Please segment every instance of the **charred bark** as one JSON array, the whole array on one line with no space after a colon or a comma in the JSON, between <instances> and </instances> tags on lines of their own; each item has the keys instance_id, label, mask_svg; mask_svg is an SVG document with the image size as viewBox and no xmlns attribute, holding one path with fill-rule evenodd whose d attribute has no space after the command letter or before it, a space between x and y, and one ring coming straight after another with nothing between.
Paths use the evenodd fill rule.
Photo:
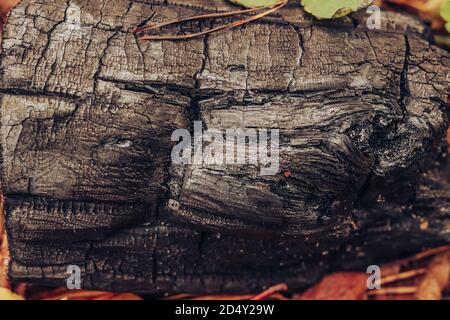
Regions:
<instances>
[{"instance_id":1,"label":"charred bark","mask_svg":"<svg viewBox=\"0 0 450 320\"><path fill-rule=\"evenodd\" d=\"M10 276L14 279L64 286L68 264L82 267L84 288L145 291L150 293L252 291L283 280L295 289L310 284L326 271L364 266L449 240L450 187L442 141L447 125L446 107L450 61L448 53L430 44L420 23L407 16L384 13L382 30L367 31L363 14L326 23L314 21L293 4L277 15L241 28L188 41L138 42L131 29L150 20L160 22L211 11L232 9L225 1L196 0L186 7L185 1L26 1L22 1L11 13L3 35L0 90L1 108L2 182L11 255ZM280 130L280 173L272 176L260 176L258 166L182 166L171 163L172 132L180 127L192 130L194 120L202 120L206 128L276 128ZM189 30L201 30L209 26L199 22L189 24ZM169 32L183 32L184 28L175 27ZM420 227L426 219L428 228Z\"/></svg>"}]
</instances>

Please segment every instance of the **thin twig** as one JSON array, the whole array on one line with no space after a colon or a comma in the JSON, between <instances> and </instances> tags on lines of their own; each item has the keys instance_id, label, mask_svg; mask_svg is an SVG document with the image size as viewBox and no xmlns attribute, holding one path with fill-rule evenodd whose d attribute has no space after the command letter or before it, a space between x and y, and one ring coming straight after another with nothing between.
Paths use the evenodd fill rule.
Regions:
<instances>
[{"instance_id":1,"label":"thin twig","mask_svg":"<svg viewBox=\"0 0 450 320\"><path fill-rule=\"evenodd\" d=\"M175 35L157 36L153 36L149 35L140 37L139 40L146 41L174 40L182 40L191 39L200 36L220 31L240 26L259 19L268 15L278 10L287 4L288 0L283 0L274 5L267 7L269 9L259 14L240 20L224 25L200 32L191 34L174 36ZM180 22L178 21L172 22L165 24L172 24Z\"/></svg>"},{"instance_id":2,"label":"thin twig","mask_svg":"<svg viewBox=\"0 0 450 320\"><path fill-rule=\"evenodd\" d=\"M251 300L261 300L281 291L286 291L288 290L288 286L284 283L280 283L282 284L278 284L271 287L257 295L252 298Z\"/></svg>"},{"instance_id":3,"label":"thin twig","mask_svg":"<svg viewBox=\"0 0 450 320\"><path fill-rule=\"evenodd\" d=\"M448 245L444 245L446 246L443 246L435 248L421 252L406 260L410 261L414 261L419 260L435 255L442 253L443 253L450 250L450 246Z\"/></svg>"},{"instance_id":4,"label":"thin twig","mask_svg":"<svg viewBox=\"0 0 450 320\"><path fill-rule=\"evenodd\" d=\"M135 28L132 32L138 33L150 30L155 29L161 28L169 25L182 23L190 21L202 20L216 18L226 17L238 15L242 14L246 14L263 10L275 6L273 5L269 6L242 10L227 12L214 13L195 16L179 20L174 20L167 22L157 24L157 23Z\"/></svg>"},{"instance_id":5,"label":"thin twig","mask_svg":"<svg viewBox=\"0 0 450 320\"><path fill-rule=\"evenodd\" d=\"M413 294L417 291L417 287L392 287L394 288L389 288L373 290L367 292L367 296L382 295L403 294Z\"/></svg>"},{"instance_id":6,"label":"thin twig","mask_svg":"<svg viewBox=\"0 0 450 320\"><path fill-rule=\"evenodd\" d=\"M162 300L176 300L191 299L196 296L190 294L178 294L174 295L162 298Z\"/></svg>"},{"instance_id":7,"label":"thin twig","mask_svg":"<svg viewBox=\"0 0 450 320\"><path fill-rule=\"evenodd\" d=\"M381 285L383 285L394 282L411 278L420 275L424 274L428 271L427 270L426 268L420 268L422 269L418 269L407 271L402 273L390 275L385 277L381 279Z\"/></svg>"}]
</instances>

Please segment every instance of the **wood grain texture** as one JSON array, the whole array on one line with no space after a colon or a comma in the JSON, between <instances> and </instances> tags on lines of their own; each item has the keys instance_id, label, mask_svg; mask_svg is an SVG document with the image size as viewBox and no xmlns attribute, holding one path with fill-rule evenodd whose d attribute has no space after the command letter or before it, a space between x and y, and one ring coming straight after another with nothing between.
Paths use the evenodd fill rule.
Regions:
<instances>
[{"instance_id":1,"label":"wood grain texture","mask_svg":"<svg viewBox=\"0 0 450 320\"><path fill-rule=\"evenodd\" d=\"M185 6L185 1L39 1L23 0L10 14L2 40L0 93L1 107L2 187L6 197L6 221L11 242L12 260L10 274L13 279L63 285L67 264L78 264L83 268L83 287L119 290L138 290L152 293L253 291L276 282L287 281L294 289L310 284L326 271L371 263L426 246L449 241L449 180L442 173L441 142L447 127L446 103L449 85L450 54L428 43L425 27L410 17L384 12L382 30L366 30L364 13L327 23L314 21L293 2L274 16L240 28L187 41L139 42L131 29L148 21L159 22L208 12L235 8L224 1L196 0ZM179 166L170 162L172 131L178 128L192 129L194 120L202 120L207 128L276 128L280 130L280 173L273 176L258 176L258 166ZM210 23L197 22L163 31L172 32L209 28ZM422 218L432 221L428 230L418 229ZM291 177L283 175L289 169Z\"/></svg>"}]
</instances>

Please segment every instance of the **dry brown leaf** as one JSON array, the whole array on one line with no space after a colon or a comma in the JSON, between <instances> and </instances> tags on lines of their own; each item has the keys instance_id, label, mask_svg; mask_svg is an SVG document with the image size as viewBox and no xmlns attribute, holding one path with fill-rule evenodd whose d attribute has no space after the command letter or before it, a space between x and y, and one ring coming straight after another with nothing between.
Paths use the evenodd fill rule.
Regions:
<instances>
[{"instance_id":1,"label":"dry brown leaf","mask_svg":"<svg viewBox=\"0 0 450 320\"><path fill-rule=\"evenodd\" d=\"M27 283L20 283L14 286L14 292L24 297L27 297L27 293L28 285Z\"/></svg>"},{"instance_id":2,"label":"dry brown leaf","mask_svg":"<svg viewBox=\"0 0 450 320\"><path fill-rule=\"evenodd\" d=\"M366 300L367 280L367 273L345 272L339 272L324 277L319 283L302 294L296 297L296 299L305 300Z\"/></svg>"},{"instance_id":3,"label":"dry brown leaf","mask_svg":"<svg viewBox=\"0 0 450 320\"><path fill-rule=\"evenodd\" d=\"M143 300L142 297L139 296L133 293L124 293L122 294L116 294L109 300Z\"/></svg>"},{"instance_id":4,"label":"dry brown leaf","mask_svg":"<svg viewBox=\"0 0 450 320\"><path fill-rule=\"evenodd\" d=\"M3 239L3 235L5 231L4 226L3 206L4 202L4 198L2 193L0 192L0 227L0 244L1 244Z\"/></svg>"},{"instance_id":5,"label":"dry brown leaf","mask_svg":"<svg viewBox=\"0 0 450 320\"><path fill-rule=\"evenodd\" d=\"M445 23L444 22L440 15L440 6L447 0L385 0L386 3L390 3L404 6L411 9L423 19L431 22L431 28L434 30L438 30L443 29Z\"/></svg>"},{"instance_id":6,"label":"dry brown leaf","mask_svg":"<svg viewBox=\"0 0 450 320\"><path fill-rule=\"evenodd\" d=\"M108 300L114 296L114 293L107 292L103 291L79 290L72 290L66 289L53 296L49 296L44 299L47 300Z\"/></svg>"},{"instance_id":7,"label":"dry brown leaf","mask_svg":"<svg viewBox=\"0 0 450 320\"><path fill-rule=\"evenodd\" d=\"M450 273L450 251L445 253L441 254L434 257L428 266L426 275L425 276L419 285L416 294L416 298L420 300L440 300L442 297L442 293L448 285Z\"/></svg>"},{"instance_id":8,"label":"dry brown leaf","mask_svg":"<svg viewBox=\"0 0 450 320\"><path fill-rule=\"evenodd\" d=\"M211 295L207 296L196 296L192 298L182 298L180 299L199 300L250 300L255 295ZM170 300L175 300L171 298Z\"/></svg>"},{"instance_id":9,"label":"dry brown leaf","mask_svg":"<svg viewBox=\"0 0 450 320\"><path fill-rule=\"evenodd\" d=\"M17 294L6 288L0 288L0 300L23 300L25 299L21 296Z\"/></svg>"},{"instance_id":10,"label":"dry brown leaf","mask_svg":"<svg viewBox=\"0 0 450 320\"><path fill-rule=\"evenodd\" d=\"M448 149L449 153L450 151L450 128L449 126L447 133L447 142L449 146ZM450 104L450 101L449 102Z\"/></svg>"},{"instance_id":11,"label":"dry brown leaf","mask_svg":"<svg viewBox=\"0 0 450 320\"><path fill-rule=\"evenodd\" d=\"M11 289L11 288L7 275L9 257L7 240L6 233L2 233L0 236L1 241L0 248L0 287ZM3 211L1 211L0 215L3 215Z\"/></svg>"},{"instance_id":12,"label":"dry brown leaf","mask_svg":"<svg viewBox=\"0 0 450 320\"><path fill-rule=\"evenodd\" d=\"M17 4L19 0L0 0L0 31L2 27L4 22L6 19L7 14L11 7L12 7Z\"/></svg>"}]
</instances>

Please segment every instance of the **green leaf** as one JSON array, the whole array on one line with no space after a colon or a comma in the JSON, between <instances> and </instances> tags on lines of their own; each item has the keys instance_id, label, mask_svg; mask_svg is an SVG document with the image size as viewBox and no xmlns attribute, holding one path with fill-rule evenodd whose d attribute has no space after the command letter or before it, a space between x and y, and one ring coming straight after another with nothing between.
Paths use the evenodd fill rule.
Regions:
<instances>
[{"instance_id":1,"label":"green leaf","mask_svg":"<svg viewBox=\"0 0 450 320\"><path fill-rule=\"evenodd\" d=\"M447 35L435 35L434 37L436 44L437 44L442 47L450 48L450 35L446 34Z\"/></svg>"},{"instance_id":2,"label":"green leaf","mask_svg":"<svg viewBox=\"0 0 450 320\"><path fill-rule=\"evenodd\" d=\"M264 7L276 4L277 3L281 1L279 0L228 0L231 1L233 3L243 6L247 8L255 8Z\"/></svg>"},{"instance_id":3,"label":"green leaf","mask_svg":"<svg viewBox=\"0 0 450 320\"><path fill-rule=\"evenodd\" d=\"M450 0L446 0L442 5L440 9L440 14L442 18L446 21L447 21L446 26L445 26L448 32L450 32Z\"/></svg>"},{"instance_id":4,"label":"green leaf","mask_svg":"<svg viewBox=\"0 0 450 320\"><path fill-rule=\"evenodd\" d=\"M320 19L329 19L342 17L360 9L366 7L371 4L374 0L301 0L301 2L304 7L305 11Z\"/></svg>"}]
</instances>

